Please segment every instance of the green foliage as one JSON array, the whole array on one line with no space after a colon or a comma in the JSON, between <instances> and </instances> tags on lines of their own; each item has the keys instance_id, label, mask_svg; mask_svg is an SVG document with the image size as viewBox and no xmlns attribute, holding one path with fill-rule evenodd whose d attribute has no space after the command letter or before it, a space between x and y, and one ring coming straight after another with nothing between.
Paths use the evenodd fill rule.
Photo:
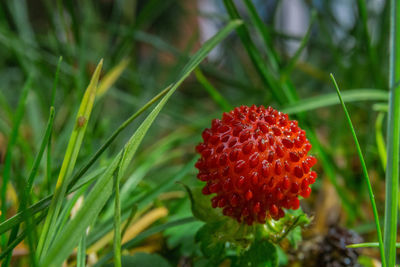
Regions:
<instances>
[{"instance_id":1,"label":"green foliage","mask_svg":"<svg viewBox=\"0 0 400 267\"><path fill-rule=\"evenodd\" d=\"M40 261L41 261L48 252L48 250L55 237L56 228L55 227L56 223L70 179L80 150L94 103L97 89L97 85L100 77L103 61L101 60L96 69L82 99L76 118L74 127L68 142L68 147L67 147L63 162L56 185L56 189L50 205L48 214L45 221L43 230L40 237L37 250L37 255Z\"/></svg>"},{"instance_id":2,"label":"green foliage","mask_svg":"<svg viewBox=\"0 0 400 267\"><path fill-rule=\"evenodd\" d=\"M170 97L187 76L191 73L210 51L236 27L241 23L236 21L229 24L205 44L191 59L183 70L181 75L174 84L171 89L147 117L128 141L123 149L113 161L88 195L84 204L80 209L77 215L65 226L65 230L58 237L54 242L52 247L43 261L43 265L49 266L53 265L56 266L62 262L70 253L78 241L80 236L85 232L87 227L92 224L110 196L112 192L112 177L117 169L119 176L123 176L145 135L148 130L159 113Z\"/></svg>"},{"instance_id":3,"label":"green foliage","mask_svg":"<svg viewBox=\"0 0 400 267\"><path fill-rule=\"evenodd\" d=\"M400 1L390 0L390 34L389 57L389 104L387 130L387 165L385 175L386 180L385 187L386 191L385 204L384 233L383 242L387 265L393 267L396 263L396 245L398 224L399 186L399 181L400 139L400 87L399 83L400 77L400 27L398 26L400 22ZM382 239L379 235L378 240L380 244L380 248L382 251ZM382 265L386 266L384 260Z\"/></svg>"},{"instance_id":4,"label":"green foliage","mask_svg":"<svg viewBox=\"0 0 400 267\"><path fill-rule=\"evenodd\" d=\"M301 235L301 228L309 224L310 220L304 212L300 209L293 211L289 210L285 213L285 217L277 221L269 219L265 225L256 225L248 226L222 214L220 209L215 209L211 207L211 197L201 193L201 187L196 187L191 190L188 186L184 185L191 201L191 207L194 217L206 223L197 231L195 239L199 244L203 255L214 265L219 263L228 258L228 247L235 248L239 255L233 258L234 266L276 266L278 259L276 247L272 243L279 244L284 238L288 239L292 247L296 248L298 243L302 240Z\"/></svg>"},{"instance_id":5,"label":"green foliage","mask_svg":"<svg viewBox=\"0 0 400 267\"><path fill-rule=\"evenodd\" d=\"M260 240L255 242L251 245L250 249L244 252L239 258L237 262L233 262L232 266L238 266L270 267L274 267L278 265L277 249L275 245L266 240Z\"/></svg>"},{"instance_id":6,"label":"green foliage","mask_svg":"<svg viewBox=\"0 0 400 267\"><path fill-rule=\"evenodd\" d=\"M122 259L122 266L124 267L135 266L152 267L156 266L163 267L170 267L171 265L165 259L160 256L156 254L143 253L141 252L137 253L132 256L122 256L121 261ZM115 266L111 264L109 265L105 265L108 266Z\"/></svg>"},{"instance_id":7,"label":"green foliage","mask_svg":"<svg viewBox=\"0 0 400 267\"><path fill-rule=\"evenodd\" d=\"M281 17L283 1L225 0L216 4L212 12L201 10L202 1L150 0L146 1L83 1L77 6L71 1L37 0L34 5L25 0L0 2L0 171L1 181L0 260L3 267L35 265L39 253L50 267L68 258L68 265L86 266L87 252L96 242L107 239L96 253L98 260L94 266L106 266L120 253L122 266L143 265L175 266L187 263L197 267L214 265L251 266L298 265L303 242L312 242L308 234L302 242L302 228L309 227L311 232L320 235L319 229L333 223L355 230L364 237L366 243L349 245L379 251L380 237L373 223L373 212L368 212L368 185L360 178L367 165L375 195L376 209L383 217L384 197L386 204L384 243L387 251L394 251L396 241L398 178L398 97L399 51L398 3L393 0L371 5L364 0L349 4L345 1L304 1L304 33L296 35L282 27L292 16ZM301 201L305 212L315 215L315 223L309 225L309 218L301 211L286 211L286 218L255 227L247 227L221 215L221 210L211 208L210 197L202 196L194 165L197 157L193 149L201 137L201 130L210 126L210 121L236 105L269 105L291 115L306 132L318 162L314 170L319 173L310 198ZM77 119L76 112L98 62L103 56L104 64L100 82L102 95L89 105L90 119ZM352 118L365 165L359 163L340 103L329 79L329 72L334 73L342 88L341 95ZM69 143L77 125L87 125L82 142ZM328 202L335 207L332 211L333 222L316 214ZM215 25L219 38L203 43L210 24ZM154 114L154 106L168 94L170 103ZM160 208L165 211L162 216L148 220L147 215ZM379 259L364 256L359 261L368 266ZM122 235L113 244L114 229ZM389 267L396 253L387 253ZM153 125L148 130L143 127L143 119ZM142 249L155 250L150 254L136 253ZM138 232L128 240L123 237L133 231ZM136 132L134 143L130 138L138 128L145 131ZM191 189L186 195L181 183ZM218 44L218 48L208 57L210 50ZM63 161L64 155L71 155L70 160ZM199 47L202 52L191 56Z\"/></svg>"},{"instance_id":8,"label":"green foliage","mask_svg":"<svg viewBox=\"0 0 400 267\"><path fill-rule=\"evenodd\" d=\"M191 201L191 208L193 216L202 221L207 222L218 222L224 220L223 216L219 210L212 208L211 203L211 195L205 196L207 195L202 194L202 187L196 187L192 189L187 186L187 185L182 184L187 192L189 197Z\"/></svg>"},{"instance_id":9,"label":"green foliage","mask_svg":"<svg viewBox=\"0 0 400 267\"><path fill-rule=\"evenodd\" d=\"M225 222L216 222L212 223L208 223L204 225L198 231L196 235L196 242L199 242L201 250L205 257L215 264L217 264L224 258L225 250L225 240L221 240L219 233L224 223Z\"/></svg>"},{"instance_id":10,"label":"green foliage","mask_svg":"<svg viewBox=\"0 0 400 267\"><path fill-rule=\"evenodd\" d=\"M357 136L354 129L351 119L344 102L340 92L339 88L333 75L331 73L331 77L333 82L343 109L352 134L352 136L356 145L358 156L360 160L362 167L364 177L368 187L368 191L369 195L374 216L375 222L378 238L380 244L380 248L382 263L383 266L386 266L386 262L381 230L378 213L376 205L373 191L369 177L368 172ZM397 207L397 200L396 205Z\"/></svg>"}]
</instances>

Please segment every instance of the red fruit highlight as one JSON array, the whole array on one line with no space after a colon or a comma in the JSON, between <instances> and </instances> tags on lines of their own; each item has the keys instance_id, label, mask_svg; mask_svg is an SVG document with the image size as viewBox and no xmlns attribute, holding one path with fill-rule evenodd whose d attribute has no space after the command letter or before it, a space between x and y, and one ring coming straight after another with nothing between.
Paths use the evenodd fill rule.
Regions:
<instances>
[{"instance_id":1,"label":"red fruit highlight","mask_svg":"<svg viewBox=\"0 0 400 267\"><path fill-rule=\"evenodd\" d=\"M201 156L195 166L199 171L198 179L207 183L202 191L204 195L217 194L212 199L212 208L223 208L223 214L234 218L239 222L243 222L250 225L254 223L265 223L266 219L271 218L277 220L284 216L283 208L299 209L299 195L305 198L310 195L311 191L310 185L314 183L317 175L311 168L317 162L316 158L308 155L311 145L305 135L305 131L299 128L297 121L289 120L288 115L277 111L270 107L266 108L254 106L249 107L245 106L238 107L228 113L224 113L221 120L213 119L211 129L205 129L202 134L203 140L195 149Z\"/></svg>"}]
</instances>

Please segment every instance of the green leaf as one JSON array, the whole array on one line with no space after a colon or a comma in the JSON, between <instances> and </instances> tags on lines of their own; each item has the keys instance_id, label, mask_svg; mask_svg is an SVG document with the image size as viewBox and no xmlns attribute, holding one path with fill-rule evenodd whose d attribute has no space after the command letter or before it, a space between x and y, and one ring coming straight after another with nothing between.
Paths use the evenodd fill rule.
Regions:
<instances>
[{"instance_id":1,"label":"green leaf","mask_svg":"<svg viewBox=\"0 0 400 267\"><path fill-rule=\"evenodd\" d=\"M367 247L375 248L379 248L380 245L379 242L367 242L365 243L361 243L348 245L345 247L350 248L369 248ZM400 243L396 243L396 248L400 248Z\"/></svg>"},{"instance_id":2,"label":"green leaf","mask_svg":"<svg viewBox=\"0 0 400 267\"><path fill-rule=\"evenodd\" d=\"M81 238L81 239L78 246L77 255L77 267L85 267L86 265L86 234L84 234Z\"/></svg>"},{"instance_id":3,"label":"green leaf","mask_svg":"<svg viewBox=\"0 0 400 267\"><path fill-rule=\"evenodd\" d=\"M291 246L295 249L297 249L297 245L301 240L302 242L302 231L301 227L294 227L287 236L287 240L288 239Z\"/></svg>"},{"instance_id":4,"label":"green leaf","mask_svg":"<svg viewBox=\"0 0 400 267\"><path fill-rule=\"evenodd\" d=\"M233 109L233 108L229 103L217 90L208 80L204 75L198 67L195 71L195 74L198 81L204 88L208 93L214 101L216 103L217 103L222 110L227 112Z\"/></svg>"},{"instance_id":5,"label":"green leaf","mask_svg":"<svg viewBox=\"0 0 400 267\"><path fill-rule=\"evenodd\" d=\"M1 251L0 256L0 261L8 255L17 245L23 241L27 234L27 231L25 230L21 232L21 234L16 237L5 249ZM37 218L36 217L34 223L39 224L40 221L45 217L45 213L41 213Z\"/></svg>"},{"instance_id":6,"label":"green leaf","mask_svg":"<svg viewBox=\"0 0 400 267\"><path fill-rule=\"evenodd\" d=\"M31 193L31 189L35 178L37 174L39 167L46 145L48 142L51 135L54 118L54 107L50 107L50 114L47 125L44 137L43 137L38 154L36 155L32 169L29 175L27 183L24 188L18 187L19 194L20 198L20 205L18 211L22 212L22 216L27 225L28 243L30 246L32 252L33 250L33 237L32 230L34 230L34 227L32 227L32 220L29 211L27 208L31 201L30 197ZM16 225L12 230L10 234L8 244L10 244L17 236L19 229L19 225ZM30 253L31 257L32 265L36 267L36 259L33 257L34 253ZM10 253L4 262L10 262L11 258L11 254ZM25 181L20 181L16 184L25 184ZM20 178L16 178L19 180Z\"/></svg>"},{"instance_id":7,"label":"green leaf","mask_svg":"<svg viewBox=\"0 0 400 267\"><path fill-rule=\"evenodd\" d=\"M375 131L376 143L380 160L382 165L383 170L387 169L386 168L387 162L387 157L385 140L383 136L383 122L385 114L386 113L380 112L379 112L376 119L375 126Z\"/></svg>"},{"instance_id":8,"label":"green leaf","mask_svg":"<svg viewBox=\"0 0 400 267\"><path fill-rule=\"evenodd\" d=\"M382 264L385 267L386 265L385 252L383 244L382 236L377 207L376 206L375 199L368 172L358 139L353 125L350 116L346 107L338 86L334 77L331 73L331 78L333 82L339 99L345 114L352 136L356 146L357 152L362 168L363 176L367 186L370 200L374 217L376 229L377 230L378 240L380 244L380 248ZM397 212L397 200L396 202L396 214ZM395 190L398 190L397 186ZM396 164L398 165L398 161ZM393 266L394 265L388 265Z\"/></svg>"},{"instance_id":9,"label":"green leaf","mask_svg":"<svg viewBox=\"0 0 400 267\"><path fill-rule=\"evenodd\" d=\"M142 252L137 252L139 253L136 253L132 256L122 256L122 266L125 267L135 266L146 267L171 267L171 266L168 261L159 255L155 254L151 254ZM109 264L105 266L111 267L115 265Z\"/></svg>"},{"instance_id":10,"label":"green leaf","mask_svg":"<svg viewBox=\"0 0 400 267\"><path fill-rule=\"evenodd\" d=\"M87 181L81 182L79 181L94 163L118 136L124 129L128 126L140 115L145 111L153 104L163 96L170 90L171 86L168 86L167 88L158 94L148 102L141 108L124 122L120 126L107 140L97 151L83 167L73 177L68 187L68 193L73 192L79 188L83 185L87 183ZM22 213L18 213L1 224L0 225L0 235L22 221ZM41 211L49 206L50 202L49 200L53 197L52 193L51 195L41 200L28 208L28 212L34 214ZM94 179L90 179L91 182ZM49 137L49 141L51 140ZM101 171L98 173L102 173Z\"/></svg>"},{"instance_id":11,"label":"green leaf","mask_svg":"<svg viewBox=\"0 0 400 267\"><path fill-rule=\"evenodd\" d=\"M259 34L261 36L264 43L263 48L266 50L267 58L270 62L270 64L275 71L279 69L279 65L280 61L279 57L273 46L272 38L268 29L264 23L263 20L257 12L257 9L253 3L252 0L243 0L244 4L249 14L249 17Z\"/></svg>"},{"instance_id":12,"label":"green leaf","mask_svg":"<svg viewBox=\"0 0 400 267\"><path fill-rule=\"evenodd\" d=\"M277 221L273 220L268 220L266 224L261 226L257 226L258 235L262 236L267 239L274 243L278 244L285 238L287 238L293 247L296 248L298 243L301 239L301 227L308 225L311 221L305 213L300 209L295 210L286 210L284 217Z\"/></svg>"},{"instance_id":13,"label":"green leaf","mask_svg":"<svg viewBox=\"0 0 400 267\"><path fill-rule=\"evenodd\" d=\"M38 245L37 252L40 261L46 255L51 243L55 237L57 217L58 217L67 189L68 184L76 162L83 140L85 134L88 121L90 117L94 102L98 83L103 63L102 59L96 69L88 86L81 102L81 104L76 117L76 124L71 134L65 155L58 178L54 195L49 209Z\"/></svg>"},{"instance_id":14,"label":"green leaf","mask_svg":"<svg viewBox=\"0 0 400 267\"><path fill-rule=\"evenodd\" d=\"M48 194L51 192L50 186L51 182L52 160L52 142L51 138L52 134L50 133L47 144L46 159L46 182L45 184ZM54 78L52 91L51 96L51 102L50 106L54 108L55 99L57 88L61 63L63 58L60 55L56 69L55 77Z\"/></svg>"},{"instance_id":15,"label":"green leaf","mask_svg":"<svg viewBox=\"0 0 400 267\"><path fill-rule=\"evenodd\" d=\"M200 247L203 255L209 259L214 263L218 263L224 258L225 254L225 240L221 240L219 235L219 231L223 223L224 222L217 222L213 223L208 223L201 227L197 233L196 232L195 240L200 243Z\"/></svg>"},{"instance_id":16,"label":"green leaf","mask_svg":"<svg viewBox=\"0 0 400 267\"><path fill-rule=\"evenodd\" d=\"M6 218L7 210L7 205L6 196L9 179L10 179L12 163L12 156L13 148L16 144L19 132L19 128L24 114L26 100L29 92L31 88L32 80L30 76L25 84L20 97L15 115L13 119L13 125L11 133L7 147L7 151L5 157L2 179L1 198L0 204L1 206L1 212L0 217L2 224ZM6 236L2 234L1 238L1 242L3 249L6 242Z\"/></svg>"},{"instance_id":17,"label":"green leaf","mask_svg":"<svg viewBox=\"0 0 400 267\"><path fill-rule=\"evenodd\" d=\"M247 251L242 255L238 258L237 265L232 265L235 266L242 267L246 266L257 267L273 267L277 266L278 262L277 248L273 244L266 240L259 240L261 241L254 242L248 251Z\"/></svg>"},{"instance_id":18,"label":"green leaf","mask_svg":"<svg viewBox=\"0 0 400 267\"><path fill-rule=\"evenodd\" d=\"M173 85L171 89L164 97L147 117L128 141L123 149L115 158L101 178L100 178L87 197L85 202L77 214L75 218L70 221L65 227L63 231L55 240L48 254L41 263L45 266L58 266L66 259L73 249L86 229L95 219L109 198L112 192L112 181L113 173L119 165L120 176L124 174L145 135L155 119L170 97L180 85L201 62L215 46L219 43L234 29L242 23L241 21L233 21L224 28L204 44L188 63L177 80Z\"/></svg>"},{"instance_id":19,"label":"green leaf","mask_svg":"<svg viewBox=\"0 0 400 267\"><path fill-rule=\"evenodd\" d=\"M187 192L191 201L191 209L194 216L198 219L205 222L213 222L220 221L224 219L220 209L212 208L211 203L211 196L202 194L202 187L197 187L190 189L187 185L182 184Z\"/></svg>"},{"instance_id":20,"label":"green leaf","mask_svg":"<svg viewBox=\"0 0 400 267\"><path fill-rule=\"evenodd\" d=\"M300 100L295 103L285 107L282 111L289 114L294 114L299 113L304 111L308 111L324 107L340 104L340 102L337 97L336 93L330 93ZM348 90L342 93L343 100L347 102L372 101L388 101L388 95L387 91L375 89L351 89L353 90Z\"/></svg>"},{"instance_id":21,"label":"green leaf","mask_svg":"<svg viewBox=\"0 0 400 267\"><path fill-rule=\"evenodd\" d=\"M291 99L292 96L291 93L285 90L284 92L270 70L268 68L265 61L252 40L249 32L246 26L244 24L239 27L236 30L237 33L253 64L256 70L266 87L271 89L272 93L279 103L285 103L285 97ZM232 0L224 0L224 4L231 19L240 19L239 13L235 5Z\"/></svg>"},{"instance_id":22,"label":"green leaf","mask_svg":"<svg viewBox=\"0 0 400 267\"><path fill-rule=\"evenodd\" d=\"M314 23L317 16L317 14L316 10L312 10L311 12L311 16L309 25L308 29L306 33L302 39L298 48L294 54L285 67L281 71L281 80L285 81L291 74L293 69L298 61L304 50L306 46L309 41Z\"/></svg>"},{"instance_id":23,"label":"green leaf","mask_svg":"<svg viewBox=\"0 0 400 267\"><path fill-rule=\"evenodd\" d=\"M246 224L239 223L235 220L229 217L224 216L223 221L211 222L207 223L199 229L199 230L196 234L195 240L200 243L200 247L204 255L215 263L217 263L225 257L225 248L227 243L232 248L236 248L238 252L245 250L253 243L256 236L257 227L255 225L249 226Z\"/></svg>"},{"instance_id":24,"label":"green leaf","mask_svg":"<svg viewBox=\"0 0 400 267\"><path fill-rule=\"evenodd\" d=\"M173 221L171 221L161 225L154 226L145 231L141 233L137 236L129 241L123 244L122 249L128 249L138 244L142 241L150 236L168 229L179 226L195 222L198 222L195 218L191 217L186 217L188 218L184 218ZM109 252L100 259L94 266L94 267L98 267L103 266L106 262L112 258L112 254L113 253Z\"/></svg>"},{"instance_id":25,"label":"green leaf","mask_svg":"<svg viewBox=\"0 0 400 267\"><path fill-rule=\"evenodd\" d=\"M119 187L121 175L119 171L119 169L121 162L118 165L118 166L113 175L113 186L115 194L114 209L114 242L113 246L114 250L114 266L117 267L121 267L121 210L120 195L120 191Z\"/></svg>"},{"instance_id":26,"label":"green leaf","mask_svg":"<svg viewBox=\"0 0 400 267\"><path fill-rule=\"evenodd\" d=\"M86 185L92 182L101 174L103 174L106 168L102 167L102 168L97 169L83 177L77 184L69 189L68 194L74 192ZM0 225L0 234L7 231L16 225L20 224L23 220L23 216L22 211L18 213L1 224ZM34 214L38 213L46 209L49 205L51 199L53 195L44 198L32 205L27 209L27 212ZM42 216L41 219L46 218Z\"/></svg>"},{"instance_id":27,"label":"green leaf","mask_svg":"<svg viewBox=\"0 0 400 267\"><path fill-rule=\"evenodd\" d=\"M384 249L387 266L391 267L396 265L396 244L398 225L399 176L400 146L400 83L399 85L400 76L400 1L390 0L390 30L389 53L389 103L387 129L387 163L385 175L385 206L384 229ZM385 263L382 259L383 267L385 267ZM378 238L380 245L382 240Z\"/></svg>"}]
</instances>

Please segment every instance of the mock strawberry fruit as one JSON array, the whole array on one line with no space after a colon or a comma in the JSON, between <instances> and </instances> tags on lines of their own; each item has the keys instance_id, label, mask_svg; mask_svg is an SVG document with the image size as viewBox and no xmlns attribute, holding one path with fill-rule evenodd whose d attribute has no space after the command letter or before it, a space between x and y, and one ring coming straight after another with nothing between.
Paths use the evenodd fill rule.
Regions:
<instances>
[{"instance_id":1,"label":"mock strawberry fruit","mask_svg":"<svg viewBox=\"0 0 400 267\"><path fill-rule=\"evenodd\" d=\"M202 134L203 142L196 147L197 152L201 155L195 166L199 171L197 177L206 183L202 191L204 195L217 194L212 199L212 208L223 208L223 214L251 225L255 222L264 223L269 217L277 220L284 216L284 209L299 209L299 195L307 199L311 192L310 185L314 183L317 175L311 168L316 162L316 158L307 155L311 147L304 130L299 128L297 121L288 119L288 115L277 111L270 107L253 107L242 106L223 114L222 120L213 119L211 129L205 129Z\"/></svg>"}]
</instances>

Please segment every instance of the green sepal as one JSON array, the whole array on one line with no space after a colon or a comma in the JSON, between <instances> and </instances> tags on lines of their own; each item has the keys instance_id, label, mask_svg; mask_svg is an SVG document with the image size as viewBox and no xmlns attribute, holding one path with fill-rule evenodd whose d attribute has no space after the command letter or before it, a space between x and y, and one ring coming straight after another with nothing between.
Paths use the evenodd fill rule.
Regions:
<instances>
[{"instance_id":1,"label":"green sepal","mask_svg":"<svg viewBox=\"0 0 400 267\"><path fill-rule=\"evenodd\" d=\"M212 208L211 203L211 196L202 194L202 190L201 187L195 187L192 189L186 185L182 183L182 184L187 192L191 201L191 208L193 216L202 221L207 222L216 222L220 221L225 220L220 209L216 209Z\"/></svg>"},{"instance_id":2,"label":"green sepal","mask_svg":"<svg viewBox=\"0 0 400 267\"><path fill-rule=\"evenodd\" d=\"M287 238L292 246L295 248L297 247L297 243L302 240L301 235L301 228L309 224L312 220L300 209L295 210L286 210L284 217L277 221L273 220L267 220L267 223L258 227L260 234L265 237L273 243L277 244L281 242L283 239Z\"/></svg>"}]
</instances>

